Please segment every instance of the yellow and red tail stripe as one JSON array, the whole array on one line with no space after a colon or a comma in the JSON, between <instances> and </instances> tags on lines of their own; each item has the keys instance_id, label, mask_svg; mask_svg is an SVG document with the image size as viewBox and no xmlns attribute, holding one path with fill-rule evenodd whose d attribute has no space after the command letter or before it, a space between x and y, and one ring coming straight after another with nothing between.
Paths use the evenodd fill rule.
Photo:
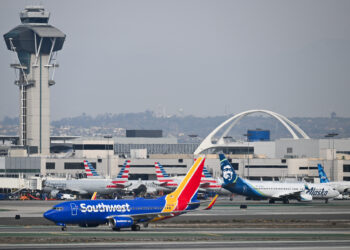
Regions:
<instances>
[{"instance_id":1,"label":"yellow and red tail stripe","mask_svg":"<svg viewBox=\"0 0 350 250\"><path fill-rule=\"evenodd\" d=\"M199 157L193 165L176 190L165 197L166 201L166 205L162 212L182 211L186 209L191 200L197 192L199 187L205 160L203 157Z\"/></svg>"},{"instance_id":2,"label":"yellow and red tail stripe","mask_svg":"<svg viewBox=\"0 0 350 250\"><path fill-rule=\"evenodd\" d=\"M210 210L212 208L216 201L218 197L218 195L215 195L215 196L205 210Z\"/></svg>"}]
</instances>

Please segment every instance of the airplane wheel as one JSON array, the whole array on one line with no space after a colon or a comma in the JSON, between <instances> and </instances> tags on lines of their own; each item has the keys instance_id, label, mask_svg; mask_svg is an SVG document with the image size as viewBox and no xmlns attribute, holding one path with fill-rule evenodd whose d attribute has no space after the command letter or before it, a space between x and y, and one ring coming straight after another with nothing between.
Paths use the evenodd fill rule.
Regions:
<instances>
[{"instance_id":1,"label":"airplane wheel","mask_svg":"<svg viewBox=\"0 0 350 250\"><path fill-rule=\"evenodd\" d=\"M113 231L120 231L120 228L112 228Z\"/></svg>"},{"instance_id":2,"label":"airplane wheel","mask_svg":"<svg viewBox=\"0 0 350 250\"><path fill-rule=\"evenodd\" d=\"M66 227L62 227L61 230L62 231L66 231Z\"/></svg>"},{"instance_id":3,"label":"airplane wheel","mask_svg":"<svg viewBox=\"0 0 350 250\"><path fill-rule=\"evenodd\" d=\"M140 226L138 225L134 225L131 227L132 231L140 231Z\"/></svg>"},{"instance_id":4,"label":"airplane wheel","mask_svg":"<svg viewBox=\"0 0 350 250\"><path fill-rule=\"evenodd\" d=\"M326 198L325 203L328 204L328 199L327 200Z\"/></svg>"},{"instance_id":5,"label":"airplane wheel","mask_svg":"<svg viewBox=\"0 0 350 250\"><path fill-rule=\"evenodd\" d=\"M283 200L284 205L285 204L289 204L289 200L288 199L284 199L286 200Z\"/></svg>"},{"instance_id":6,"label":"airplane wheel","mask_svg":"<svg viewBox=\"0 0 350 250\"><path fill-rule=\"evenodd\" d=\"M274 204L275 202L275 200L271 199L269 200L269 204Z\"/></svg>"}]
</instances>

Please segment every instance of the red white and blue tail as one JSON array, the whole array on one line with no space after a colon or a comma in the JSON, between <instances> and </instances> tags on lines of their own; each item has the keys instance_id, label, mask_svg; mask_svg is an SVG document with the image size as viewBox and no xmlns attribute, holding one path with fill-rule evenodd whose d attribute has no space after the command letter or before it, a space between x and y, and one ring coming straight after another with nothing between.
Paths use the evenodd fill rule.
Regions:
<instances>
[{"instance_id":1,"label":"red white and blue tail","mask_svg":"<svg viewBox=\"0 0 350 250\"><path fill-rule=\"evenodd\" d=\"M96 171L95 169L89 161L85 160L84 161L84 165L85 171L87 178L96 177L100 177L100 176Z\"/></svg>"},{"instance_id":2,"label":"red white and blue tail","mask_svg":"<svg viewBox=\"0 0 350 250\"><path fill-rule=\"evenodd\" d=\"M161 186L173 188L177 187L178 185L166 172L164 169L164 168L159 162L155 162L155 166L156 172L157 181L159 182Z\"/></svg>"},{"instance_id":3,"label":"red white and blue tail","mask_svg":"<svg viewBox=\"0 0 350 250\"><path fill-rule=\"evenodd\" d=\"M129 177L130 165L130 160L126 160L123 165L116 179L112 179L114 180L112 182L114 186L112 187L117 188L125 188L127 185Z\"/></svg>"},{"instance_id":4,"label":"red white and blue tail","mask_svg":"<svg viewBox=\"0 0 350 250\"><path fill-rule=\"evenodd\" d=\"M200 187L202 189L204 189L208 191L210 190L213 191L220 190L221 188L221 186L219 182L213 178L213 177L209 172L205 166L203 169L203 170Z\"/></svg>"}]
</instances>

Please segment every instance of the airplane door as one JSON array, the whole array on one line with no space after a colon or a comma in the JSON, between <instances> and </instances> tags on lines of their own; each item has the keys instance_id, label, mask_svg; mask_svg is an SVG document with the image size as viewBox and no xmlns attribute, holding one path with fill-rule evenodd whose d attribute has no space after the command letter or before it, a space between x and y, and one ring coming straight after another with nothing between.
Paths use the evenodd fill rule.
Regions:
<instances>
[{"instance_id":1,"label":"airplane door","mask_svg":"<svg viewBox=\"0 0 350 250\"><path fill-rule=\"evenodd\" d=\"M72 216L76 216L77 214L78 208L76 204L74 203L69 204L71 205L71 214Z\"/></svg>"}]
</instances>

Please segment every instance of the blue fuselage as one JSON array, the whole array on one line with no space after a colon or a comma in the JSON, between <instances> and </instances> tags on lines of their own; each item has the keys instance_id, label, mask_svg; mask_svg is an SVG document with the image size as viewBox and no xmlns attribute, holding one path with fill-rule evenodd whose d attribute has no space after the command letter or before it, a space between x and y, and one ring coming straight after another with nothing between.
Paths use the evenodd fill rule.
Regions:
<instances>
[{"instance_id":1,"label":"blue fuselage","mask_svg":"<svg viewBox=\"0 0 350 250\"><path fill-rule=\"evenodd\" d=\"M235 183L229 184L227 185L223 184L223 188L224 188L230 191L230 192L245 196L249 197L260 198L266 198L266 196L260 193L249 184L243 180L239 177L238 177Z\"/></svg>"},{"instance_id":2,"label":"blue fuselage","mask_svg":"<svg viewBox=\"0 0 350 250\"><path fill-rule=\"evenodd\" d=\"M129 216L137 214L160 213L166 204L165 197L161 197L157 199L145 199L123 200L85 200L65 202L56 205L50 210L44 213L45 218L59 224L103 224L107 222L109 216Z\"/></svg>"}]
</instances>

